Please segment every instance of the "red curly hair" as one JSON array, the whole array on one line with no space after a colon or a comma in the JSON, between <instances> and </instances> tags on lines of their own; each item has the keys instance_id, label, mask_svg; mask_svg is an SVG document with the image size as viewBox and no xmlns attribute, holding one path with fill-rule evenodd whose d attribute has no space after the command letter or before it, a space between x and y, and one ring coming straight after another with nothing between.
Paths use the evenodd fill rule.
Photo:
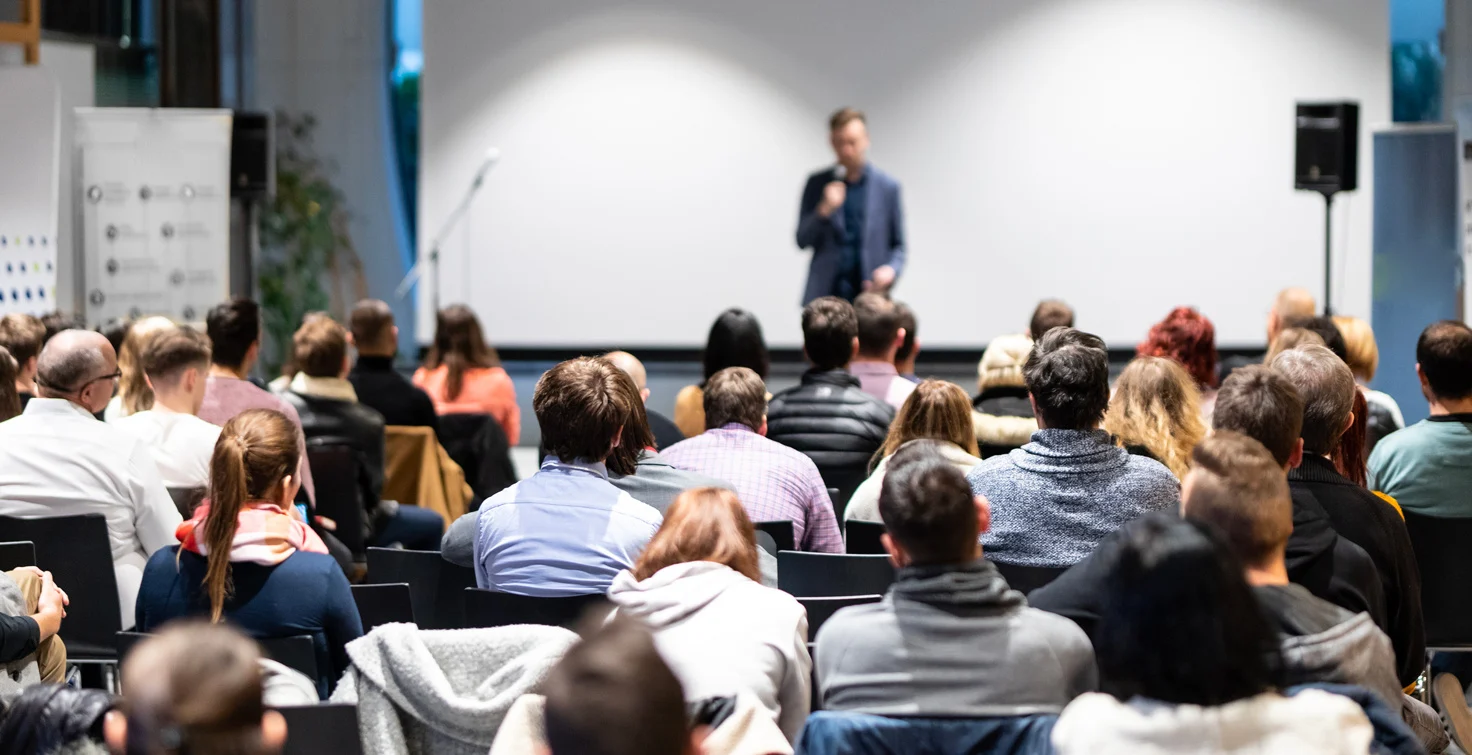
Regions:
<instances>
[{"instance_id":1,"label":"red curly hair","mask_svg":"<svg viewBox=\"0 0 1472 755\"><path fill-rule=\"evenodd\" d=\"M1215 331L1212 322L1193 308L1183 306L1172 310L1163 320L1151 327L1146 339L1137 349L1137 356L1148 356L1168 358L1182 365L1190 376L1203 388L1215 388L1218 382L1217 373L1217 353L1215 345Z\"/></svg>"}]
</instances>

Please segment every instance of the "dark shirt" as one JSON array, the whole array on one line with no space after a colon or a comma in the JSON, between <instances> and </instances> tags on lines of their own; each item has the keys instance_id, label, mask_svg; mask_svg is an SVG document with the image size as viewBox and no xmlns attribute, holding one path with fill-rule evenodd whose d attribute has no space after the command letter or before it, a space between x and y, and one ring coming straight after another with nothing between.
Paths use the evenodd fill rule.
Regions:
<instances>
[{"instance_id":1,"label":"dark shirt","mask_svg":"<svg viewBox=\"0 0 1472 755\"><path fill-rule=\"evenodd\" d=\"M0 664L18 660L35 652L39 643L39 627L36 621L28 616L12 616L0 614Z\"/></svg>"},{"instance_id":2,"label":"dark shirt","mask_svg":"<svg viewBox=\"0 0 1472 755\"><path fill-rule=\"evenodd\" d=\"M22 412L24 409L28 403L34 396L33 394L26 392L19 392L18 395L20 400Z\"/></svg>"},{"instance_id":3,"label":"dark shirt","mask_svg":"<svg viewBox=\"0 0 1472 755\"><path fill-rule=\"evenodd\" d=\"M655 439L656 449L663 450L685 439L684 435L672 420L652 410L647 410L648 423Z\"/></svg>"},{"instance_id":4,"label":"dark shirt","mask_svg":"<svg viewBox=\"0 0 1472 755\"><path fill-rule=\"evenodd\" d=\"M870 170L866 168L856 181L848 181L845 200L840 210L842 214L844 227L840 247L840 259L834 294L851 302L863 289L864 274L862 269L861 252L867 212L867 189Z\"/></svg>"},{"instance_id":5,"label":"dark shirt","mask_svg":"<svg viewBox=\"0 0 1472 755\"><path fill-rule=\"evenodd\" d=\"M420 426L429 427L438 433L438 418L429 396L394 369L392 357L360 356L347 378L358 395L359 402L378 411L384 418L386 426Z\"/></svg>"},{"instance_id":6,"label":"dark shirt","mask_svg":"<svg viewBox=\"0 0 1472 755\"><path fill-rule=\"evenodd\" d=\"M1354 615L1340 607L1315 597L1301 586L1290 583L1282 585L1260 585L1252 587L1254 594L1263 609L1264 616L1272 622L1279 634L1289 637L1301 637L1323 633L1351 619Z\"/></svg>"}]
</instances>

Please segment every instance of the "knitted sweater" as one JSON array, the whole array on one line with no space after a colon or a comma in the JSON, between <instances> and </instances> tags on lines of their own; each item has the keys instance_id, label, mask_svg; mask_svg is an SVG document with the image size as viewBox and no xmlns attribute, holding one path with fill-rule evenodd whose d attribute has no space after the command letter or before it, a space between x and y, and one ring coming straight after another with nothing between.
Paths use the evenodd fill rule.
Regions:
<instances>
[{"instance_id":1,"label":"knitted sweater","mask_svg":"<svg viewBox=\"0 0 1472 755\"><path fill-rule=\"evenodd\" d=\"M991 506L991 529L981 537L986 558L1004 564L1049 567L1068 567L1088 556L1103 538L1137 516L1177 505L1181 486L1170 470L1155 460L1132 455L1113 444L1111 435L1101 430L1044 429L1034 433L1030 443L1003 456L989 459L967 474L973 492L986 498Z\"/></svg>"}]
</instances>

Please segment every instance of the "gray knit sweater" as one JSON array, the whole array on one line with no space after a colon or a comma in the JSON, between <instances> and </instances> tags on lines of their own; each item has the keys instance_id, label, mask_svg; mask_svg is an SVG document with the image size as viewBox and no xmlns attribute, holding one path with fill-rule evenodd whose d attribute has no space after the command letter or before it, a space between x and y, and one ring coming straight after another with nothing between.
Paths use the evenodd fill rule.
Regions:
<instances>
[{"instance_id":1,"label":"gray knit sweater","mask_svg":"<svg viewBox=\"0 0 1472 755\"><path fill-rule=\"evenodd\" d=\"M991 530L982 536L983 553L990 560L1007 564L1049 567L1069 567L1089 555L1103 538L1139 515L1178 505L1180 484L1167 467L1149 458L1131 455L1113 443L1110 435L1103 431L1044 429L1034 433L1030 443L1003 456L991 458L967 474L973 491L991 502Z\"/></svg>"}]
</instances>

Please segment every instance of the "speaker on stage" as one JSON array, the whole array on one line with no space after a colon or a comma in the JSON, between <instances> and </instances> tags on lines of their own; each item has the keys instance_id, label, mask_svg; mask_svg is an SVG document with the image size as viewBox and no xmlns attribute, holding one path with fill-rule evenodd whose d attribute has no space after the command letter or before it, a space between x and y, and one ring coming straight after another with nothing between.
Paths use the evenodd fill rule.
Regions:
<instances>
[{"instance_id":1,"label":"speaker on stage","mask_svg":"<svg viewBox=\"0 0 1472 755\"><path fill-rule=\"evenodd\" d=\"M264 201L275 193L274 131L274 119L270 113L235 111L233 118L233 130L231 164L231 198Z\"/></svg>"},{"instance_id":2,"label":"speaker on stage","mask_svg":"<svg viewBox=\"0 0 1472 755\"><path fill-rule=\"evenodd\" d=\"M1342 191L1351 191L1357 188L1359 105L1353 102L1329 102L1325 103L1298 103L1296 110L1296 139L1295 188L1330 194Z\"/></svg>"}]
</instances>

